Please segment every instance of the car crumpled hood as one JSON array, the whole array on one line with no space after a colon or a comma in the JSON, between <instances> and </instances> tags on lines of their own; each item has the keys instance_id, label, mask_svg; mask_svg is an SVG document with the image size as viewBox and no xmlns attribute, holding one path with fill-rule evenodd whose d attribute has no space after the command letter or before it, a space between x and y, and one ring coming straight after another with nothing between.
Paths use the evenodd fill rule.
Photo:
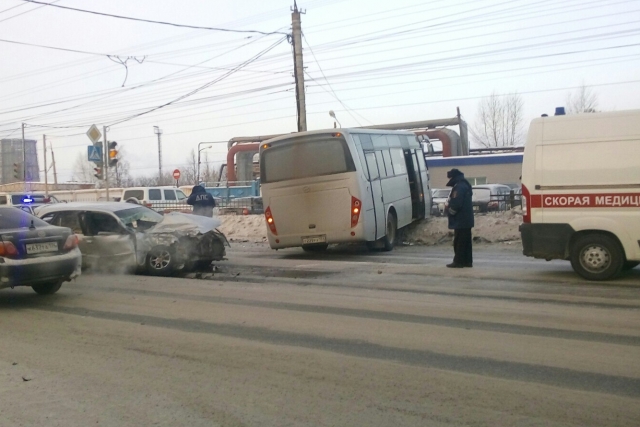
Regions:
<instances>
[{"instance_id":1,"label":"car crumpled hood","mask_svg":"<svg viewBox=\"0 0 640 427\"><path fill-rule=\"evenodd\" d=\"M164 215L163 220L149 229L144 231L144 234L151 235L168 233L181 235L194 236L207 233L214 230L221 225L221 221L216 218L212 218L190 214L186 214L177 212L172 212Z\"/></svg>"}]
</instances>

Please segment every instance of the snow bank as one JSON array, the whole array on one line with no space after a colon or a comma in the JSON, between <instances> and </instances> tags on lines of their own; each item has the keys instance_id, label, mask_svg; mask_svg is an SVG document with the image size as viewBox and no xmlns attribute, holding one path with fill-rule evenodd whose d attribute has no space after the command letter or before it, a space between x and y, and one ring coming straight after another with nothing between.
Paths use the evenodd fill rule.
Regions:
<instances>
[{"instance_id":1,"label":"snow bank","mask_svg":"<svg viewBox=\"0 0 640 427\"><path fill-rule=\"evenodd\" d=\"M520 210L511 210L511 211L481 214L475 215L475 226L472 231L474 241L478 241L488 243L494 243L520 240L519 226L522 222L522 214ZM453 230L449 230L446 216L428 219L408 226L403 235L403 242L426 245L434 245L451 242L453 238Z\"/></svg>"},{"instance_id":2,"label":"snow bank","mask_svg":"<svg viewBox=\"0 0 640 427\"><path fill-rule=\"evenodd\" d=\"M522 214L520 210L513 210L509 211L476 215L473 236L476 241L494 243L520 240L519 226L522 222ZM222 222L219 228L230 240L240 241L263 242L267 240L265 219L263 215L250 215L244 216L222 215L218 217ZM403 233L402 242L425 245L449 244L453 237L453 232L447 228L447 218L439 217L426 220L409 226Z\"/></svg>"}]
</instances>

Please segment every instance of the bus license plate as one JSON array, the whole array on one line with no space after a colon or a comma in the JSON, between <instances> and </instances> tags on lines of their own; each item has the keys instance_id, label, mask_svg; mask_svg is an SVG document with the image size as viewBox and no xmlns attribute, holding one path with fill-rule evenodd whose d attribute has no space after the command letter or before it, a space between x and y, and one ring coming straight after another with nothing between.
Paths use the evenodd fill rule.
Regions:
<instances>
[{"instance_id":1,"label":"bus license plate","mask_svg":"<svg viewBox=\"0 0 640 427\"><path fill-rule=\"evenodd\" d=\"M26 250L27 254L35 254L49 252L56 252L58 249L58 242L48 242L46 243L40 243L26 244Z\"/></svg>"},{"instance_id":2,"label":"bus license plate","mask_svg":"<svg viewBox=\"0 0 640 427\"><path fill-rule=\"evenodd\" d=\"M325 243L326 241L326 235L319 235L317 236L313 236L303 237L302 240L302 244L310 244Z\"/></svg>"}]
</instances>

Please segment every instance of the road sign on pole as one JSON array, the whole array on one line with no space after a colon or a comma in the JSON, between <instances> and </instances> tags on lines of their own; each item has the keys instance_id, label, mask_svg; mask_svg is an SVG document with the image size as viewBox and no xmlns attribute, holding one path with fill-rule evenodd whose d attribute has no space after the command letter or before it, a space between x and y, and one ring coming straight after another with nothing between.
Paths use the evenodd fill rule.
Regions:
<instances>
[{"instance_id":1,"label":"road sign on pole","mask_svg":"<svg viewBox=\"0 0 640 427\"><path fill-rule=\"evenodd\" d=\"M88 160L91 162L103 163L103 153L102 146L100 145L91 145L87 147L88 149Z\"/></svg>"},{"instance_id":2,"label":"road sign on pole","mask_svg":"<svg viewBox=\"0 0 640 427\"><path fill-rule=\"evenodd\" d=\"M102 135L102 134L95 124L93 124L86 133L89 138L94 144L98 141L99 141Z\"/></svg>"},{"instance_id":3,"label":"road sign on pole","mask_svg":"<svg viewBox=\"0 0 640 427\"><path fill-rule=\"evenodd\" d=\"M179 179L181 175L180 171L178 170L180 169L176 169L173 171L173 175L174 179L179 180Z\"/></svg>"}]
</instances>

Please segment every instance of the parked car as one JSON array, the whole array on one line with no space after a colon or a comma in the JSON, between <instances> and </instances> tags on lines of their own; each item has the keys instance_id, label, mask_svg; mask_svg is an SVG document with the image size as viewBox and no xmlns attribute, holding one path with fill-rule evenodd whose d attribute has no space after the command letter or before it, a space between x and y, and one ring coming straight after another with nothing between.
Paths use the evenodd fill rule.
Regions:
<instances>
[{"instance_id":1,"label":"parked car","mask_svg":"<svg viewBox=\"0 0 640 427\"><path fill-rule=\"evenodd\" d=\"M509 183L505 184L502 184L508 186L514 194L512 206L519 206L521 205L522 195L522 191L521 184L517 183Z\"/></svg>"},{"instance_id":2,"label":"parked car","mask_svg":"<svg viewBox=\"0 0 640 427\"><path fill-rule=\"evenodd\" d=\"M444 215L445 205L448 199L451 192L450 188L446 189L436 189L432 190L432 207L431 211L432 215L436 216L440 216Z\"/></svg>"},{"instance_id":3,"label":"parked car","mask_svg":"<svg viewBox=\"0 0 640 427\"><path fill-rule=\"evenodd\" d=\"M49 224L69 227L78 235L83 267L91 268L106 268L112 271L115 267L127 271L145 271L153 275L171 275L174 271L191 269L198 265L207 264L224 258L226 237L215 228L220 224L219 220L195 215L173 212L162 215L149 208L132 203L104 202L84 203L83 202L46 206L39 211L40 217Z\"/></svg>"},{"instance_id":4,"label":"parked car","mask_svg":"<svg viewBox=\"0 0 640 427\"><path fill-rule=\"evenodd\" d=\"M124 190L119 202L123 202L143 205L157 211L170 211L191 210L191 207L186 203L187 197L181 189L175 187L165 186L159 187L142 187L128 188Z\"/></svg>"},{"instance_id":5,"label":"parked car","mask_svg":"<svg viewBox=\"0 0 640 427\"><path fill-rule=\"evenodd\" d=\"M473 194L472 201L474 212L482 212L501 211L510 209L510 195L511 189L507 186L499 184L486 184L472 187Z\"/></svg>"},{"instance_id":6,"label":"parked car","mask_svg":"<svg viewBox=\"0 0 640 427\"><path fill-rule=\"evenodd\" d=\"M23 205L40 204L59 203L55 196L45 196L45 194L35 193L24 193L12 192L8 193L0 192L0 205L18 206Z\"/></svg>"},{"instance_id":7,"label":"parked car","mask_svg":"<svg viewBox=\"0 0 640 427\"><path fill-rule=\"evenodd\" d=\"M43 206L46 206L46 204L21 204L19 205L13 205L13 207L17 208L32 215L37 216L37 210Z\"/></svg>"},{"instance_id":8,"label":"parked car","mask_svg":"<svg viewBox=\"0 0 640 427\"><path fill-rule=\"evenodd\" d=\"M0 207L0 288L20 286L30 286L36 292L40 294L53 294L59 290L63 282L71 280L79 275L81 271L81 260L82 256L78 248L78 239L69 228L53 226L30 214L10 206Z\"/></svg>"}]
</instances>

